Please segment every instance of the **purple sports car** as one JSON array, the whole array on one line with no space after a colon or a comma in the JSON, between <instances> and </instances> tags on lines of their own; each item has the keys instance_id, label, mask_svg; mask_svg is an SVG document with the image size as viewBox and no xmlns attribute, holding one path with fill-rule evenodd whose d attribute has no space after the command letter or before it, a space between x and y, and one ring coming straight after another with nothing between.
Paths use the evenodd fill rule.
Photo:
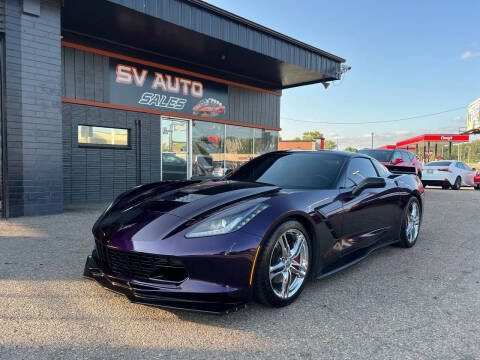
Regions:
<instances>
[{"instance_id":1,"label":"purple sports car","mask_svg":"<svg viewBox=\"0 0 480 360\"><path fill-rule=\"evenodd\" d=\"M394 243L407 248L415 245L421 224L423 204L423 186L415 174L399 174L366 155L331 151L307 152L278 151L266 154L256 158L220 180L194 180L162 182L139 186L119 196L102 214L93 227L95 246L85 265L84 275L97 281L106 288L125 295L133 302L164 307L181 308L219 313L237 309L254 300L266 305L276 307L288 305L300 295L308 278L322 278L358 261L376 249Z\"/></svg>"}]
</instances>

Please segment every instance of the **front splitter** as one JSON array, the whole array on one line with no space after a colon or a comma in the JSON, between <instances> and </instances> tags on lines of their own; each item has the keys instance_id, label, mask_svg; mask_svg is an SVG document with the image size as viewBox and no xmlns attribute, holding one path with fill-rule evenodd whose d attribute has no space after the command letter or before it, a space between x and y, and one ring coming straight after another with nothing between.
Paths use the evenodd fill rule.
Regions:
<instances>
[{"instance_id":1,"label":"front splitter","mask_svg":"<svg viewBox=\"0 0 480 360\"><path fill-rule=\"evenodd\" d=\"M176 297L174 293L170 292L162 294L159 290L152 292L151 289L146 290L144 286L133 281L127 281L105 273L96 263L91 255L87 257L83 275L86 279L94 280L106 289L126 297L130 302L145 305L162 308L184 310L202 312L214 314L226 314L230 312L237 311L247 306L245 303L231 302L219 300L199 300L192 296L188 299L184 298ZM224 297L220 294L219 297Z\"/></svg>"}]
</instances>

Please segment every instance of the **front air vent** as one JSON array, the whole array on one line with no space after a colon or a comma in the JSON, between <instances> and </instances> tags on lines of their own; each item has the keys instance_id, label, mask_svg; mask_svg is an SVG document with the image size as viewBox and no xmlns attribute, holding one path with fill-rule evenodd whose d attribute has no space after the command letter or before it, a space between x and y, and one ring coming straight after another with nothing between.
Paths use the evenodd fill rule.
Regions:
<instances>
[{"instance_id":1,"label":"front air vent","mask_svg":"<svg viewBox=\"0 0 480 360\"><path fill-rule=\"evenodd\" d=\"M133 278L163 281L180 283L187 278L187 272L181 260L175 257L131 251L120 250L106 245L96 240L97 258L103 265L114 273Z\"/></svg>"}]
</instances>

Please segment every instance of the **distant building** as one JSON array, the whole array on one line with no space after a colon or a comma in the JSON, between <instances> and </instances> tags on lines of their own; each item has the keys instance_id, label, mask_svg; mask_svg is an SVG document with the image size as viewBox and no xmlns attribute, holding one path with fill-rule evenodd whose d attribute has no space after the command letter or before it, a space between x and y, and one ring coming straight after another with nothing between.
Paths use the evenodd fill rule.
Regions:
<instances>
[{"instance_id":1,"label":"distant building","mask_svg":"<svg viewBox=\"0 0 480 360\"><path fill-rule=\"evenodd\" d=\"M278 150L319 150L323 149L323 147L322 142L323 144L324 139L316 139L312 140L280 140L278 146Z\"/></svg>"}]
</instances>

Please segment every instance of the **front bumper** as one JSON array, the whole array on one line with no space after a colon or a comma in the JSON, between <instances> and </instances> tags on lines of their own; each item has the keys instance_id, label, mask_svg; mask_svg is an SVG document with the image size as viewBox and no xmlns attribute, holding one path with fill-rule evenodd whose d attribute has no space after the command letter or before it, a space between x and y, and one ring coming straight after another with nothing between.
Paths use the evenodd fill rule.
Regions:
<instances>
[{"instance_id":1,"label":"front bumper","mask_svg":"<svg viewBox=\"0 0 480 360\"><path fill-rule=\"evenodd\" d=\"M189 279L188 278L180 284L164 283L160 282L128 278L118 274L109 273L108 269L104 269L95 258L95 250L92 255L88 256L86 261L83 276L96 281L105 288L112 291L125 296L133 303L148 305L158 307L181 309L213 313L227 313L245 307L251 296L245 294L245 290L224 285Z\"/></svg>"}]
</instances>

